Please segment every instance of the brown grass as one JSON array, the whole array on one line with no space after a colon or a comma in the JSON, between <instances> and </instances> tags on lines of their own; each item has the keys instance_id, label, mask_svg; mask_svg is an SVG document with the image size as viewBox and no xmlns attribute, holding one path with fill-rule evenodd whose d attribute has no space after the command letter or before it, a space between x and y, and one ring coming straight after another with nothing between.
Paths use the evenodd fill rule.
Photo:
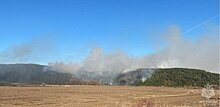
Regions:
<instances>
[{"instance_id":1,"label":"brown grass","mask_svg":"<svg viewBox=\"0 0 220 107\"><path fill-rule=\"evenodd\" d=\"M162 87L140 87L118 86L80 86L74 85L76 86L58 86L36 87L0 87L0 106L3 107L58 107L116 107L205 107L205 99L201 97L201 89L170 88ZM218 107L218 101L219 95L219 91L216 90L216 95L213 99L209 100L215 103L208 104L214 107Z\"/></svg>"}]
</instances>

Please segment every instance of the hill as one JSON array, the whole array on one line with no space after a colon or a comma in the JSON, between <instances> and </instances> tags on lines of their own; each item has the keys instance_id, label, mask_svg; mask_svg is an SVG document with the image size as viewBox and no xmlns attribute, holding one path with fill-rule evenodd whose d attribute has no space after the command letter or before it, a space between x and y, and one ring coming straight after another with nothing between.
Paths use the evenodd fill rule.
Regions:
<instances>
[{"instance_id":1,"label":"hill","mask_svg":"<svg viewBox=\"0 0 220 107\"><path fill-rule=\"evenodd\" d=\"M203 87L207 84L215 85L219 86L220 79L219 81L219 79L220 75L215 73L208 72L204 70L195 69L179 68L171 68L167 69L155 69L154 73L152 73L151 77L146 79L144 82L141 82L137 85L154 86L160 86L177 87L184 87L182 86L191 87L189 86L196 87Z\"/></svg>"},{"instance_id":2,"label":"hill","mask_svg":"<svg viewBox=\"0 0 220 107\"><path fill-rule=\"evenodd\" d=\"M31 64L0 64L0 82L3 83L17 83L34 84L39 84L43 83L50 84L67 84L72 77L72 75L70 74L57 72L46 68L48 68L48 67L43 65Z\"/></svg>"},{"instance_id":3,"label":"hill","mask_svg":"<svg viewBox=\"0 0 220 107\"><path fill-rule=\"evenodd\" d=\"M214 85L219 85L219 80L220 74L213 73L203 70L196 69L178 68L168 68L164 69L158 68L140 68L132 71L128 71L117 74L105 74L99 75L91 72L83 71L74 74L64 73L50 69L51 67L43 65L33 64L0 64L0 85L8 85L8 83L29 84L43 84L41 83L50 84L61 84L84 85L98 85L102 84L109 85L131 85L136 86L140 85L145 86L156 86L179 87L189 86L196 87L202 87L208 83Z\"/></svg>"}]
</instances>

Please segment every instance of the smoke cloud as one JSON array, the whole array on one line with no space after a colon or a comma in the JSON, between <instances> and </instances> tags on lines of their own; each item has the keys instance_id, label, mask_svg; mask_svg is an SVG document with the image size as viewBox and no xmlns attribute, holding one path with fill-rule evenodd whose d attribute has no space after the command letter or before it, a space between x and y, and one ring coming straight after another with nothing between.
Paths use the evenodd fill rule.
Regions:
<instances>
[{"instance_id":1,"label":"smoke cloud","mask_svg":"<svg viewBox=\"0 0 220 107\"><path fill-rule=\"evenodd\" d=\"M9 47L5 50L1 52L0 53L0 63L18 63L31 62L42 59L44 55L46 55L54 50L53 40L48 36L44 37L42 37L36 38L29 42L21 44L15 44Z\"/></svg>"},{"instance_id":2,"label":"smoke cloud","mask_svg":"<svg viewBox=\"0 0 220 107\"><path fill-rule=\"evenodd\" d=\"M80 63L73 63L53 62L48 64L52 69L63 72L66 72L78 75L85 71L88 73L94 73L97 75L114 75L123 72L134 70L138 68L169 68L176 67L204 69L213 72L219 72L219 43L218 39L216 35L212 36L209 35L205 36L201 36L200 40L194 41L188 40L184 38L184 36L179 28L175 26L173 26L164 34L166 38L164 41L166 41L166 46L151 54L148 54L140 57L130 56L126 53L122 51L118 51L111 53L107 53L101 48L96 48L92 49L88 56ZM46 59L45 54L51 53L48 55L56 55L53 48L55 47L50 37L46 37L48 38L43 38L34 39L33 41L19 45L15 45L10 47L4 51L0 53L0 63L28 62L32 62L36 59ZM218 34L217 32L212 34Z\"/></svg>"},{"instance_id":3,"label":"smoke cloud","mask_svg":"<svg viewBox=\"0 0 220 107\"><path fill-rule=\"evenodd\" d=\"M166 34L167 40L167 46L158 51L152 54L139 57L133 57L123 52L105 53L102 48L96 48L92 49L89 55L81 63L77 63L65 64L62 62L50 63L49 65L56 69L60 71L76 74L83 71L91 72L102 75L111 73L115 74L132 70L138 68L170 68L175 67L188 68L192 68L208 70L214 72L219 72L219 46L218 39L214 39L210 36L204 36L196 41L192 41L184 39L180 29L176 26L172 26Z\"/></svg>"}]
</instances>

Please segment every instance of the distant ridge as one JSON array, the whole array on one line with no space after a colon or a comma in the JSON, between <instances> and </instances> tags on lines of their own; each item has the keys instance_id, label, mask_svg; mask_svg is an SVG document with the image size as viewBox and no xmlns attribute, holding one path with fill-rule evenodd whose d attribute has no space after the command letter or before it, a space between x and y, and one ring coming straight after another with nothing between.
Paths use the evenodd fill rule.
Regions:
<instances>
[{"instance_id":1,"label":"distant ridge","mask_svg":"<svg viewBox=\"0 0 220 107\"><path fill-rule=\"evenodd\" d=\"M119 74L115 82L116 83L119 85L133 85L138 86L136 85L149 86L158 86L177 87L185 87L183 86L190 87L203 87L207 84L209 83L210 84L219 86L220 79L220 75L216 73L212 73L207 71L198 69L180 68L141 68L143 69L139 69L131 71L124 73Z\"/></svg>"},{"instance_id":2,"label":"distant ridge","mask_svg":"<svg viewBox=\"0 0 220 107\"><path fill-rule=\"evenodd\" d=\"M72 75L70 74L57 72L49 69L45 69L49 66L34 64L0 64L0 82L3 83L18 83L35 84L39 84L43 83L52 84L67 84L72 77Z\"/></svg>"},{"instance_id":3,"label":"distant ridge","mask_svg":"<svg viewBox=\"0 0 220 107\"><path fill-rule=\"evenodd\" d=\"M48 66L44 65L32 64L0 64L0 85L7 85L7 83L11 83L34 84L43 84L41 83L49 84L54 84L61 85L65 84L74 85L99 85L103 84L108 85L118 85L149 86L155 86L178 87L202 87L209 83L209 84L219 86L220 78L219 80L220 74L208 72L208 71L198 69L180 68L140 68L135 70L124 72L122 72L116 75L103 75L99 75L98 74L96 79L92 76L96 76L96 74L92 74L85 71L75 75L67 73L63 73L58 71L55 71ZM98 79L102 79L104 78L113 78L113 80L109 83L103 82ZM79 78L82 77L84 78Z\"/></svg>"}]
</instances>

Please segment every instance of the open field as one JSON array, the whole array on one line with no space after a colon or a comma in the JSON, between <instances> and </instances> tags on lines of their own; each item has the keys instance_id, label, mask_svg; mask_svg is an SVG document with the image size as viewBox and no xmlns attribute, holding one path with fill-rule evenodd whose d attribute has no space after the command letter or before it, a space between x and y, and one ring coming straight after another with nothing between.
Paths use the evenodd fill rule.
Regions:
<instances>
[{"instance_id":1,"label":"open field","mask_svg":"<svg viewBox=\"0 0 220 107\"><path fill-rule=\"evenodd\" d=\"M36 107L34 106L41 107L57 107L55 106L64 107L161 107L203 107L205 99L201 95L201 89L193 89L177 88L155 87L142 87L120 86L79 86L75 85L73 86L57 86L35 87L0 87L0 106L3 107ZM218 107L219 90L215 90L216 95L211 99L209 100L208 104L214 107Z\"/></svg>"}]
</instances>

